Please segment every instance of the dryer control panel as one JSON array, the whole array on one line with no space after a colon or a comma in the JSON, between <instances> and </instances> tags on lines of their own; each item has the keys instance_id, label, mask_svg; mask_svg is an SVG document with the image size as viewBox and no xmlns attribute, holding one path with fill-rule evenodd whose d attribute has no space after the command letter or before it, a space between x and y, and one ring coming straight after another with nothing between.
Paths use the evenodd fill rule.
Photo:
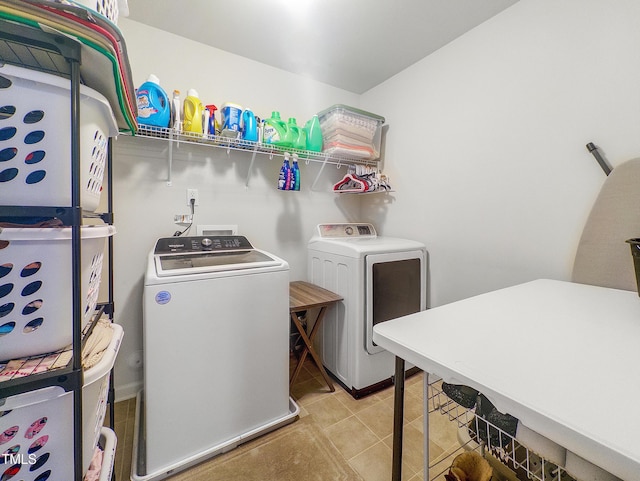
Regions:
<instances>
[{"instance_id":1,"label":"dryer control panel","mask_svg":"<svg viewBox=\"0 0 640 481\"><path fill-rule=\"evenodd\" d=\"M334 224L320 224L317 226L318 230L318 235L323 238L375 238L377 234L373 225L366 223L338 223Z\"/></svg>"}]
</instances>

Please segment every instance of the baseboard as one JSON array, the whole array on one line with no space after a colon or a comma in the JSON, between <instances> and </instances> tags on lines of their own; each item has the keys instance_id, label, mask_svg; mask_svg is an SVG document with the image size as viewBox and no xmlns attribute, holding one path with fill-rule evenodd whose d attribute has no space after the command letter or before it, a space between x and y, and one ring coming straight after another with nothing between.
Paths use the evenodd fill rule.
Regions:
<instances>
[{"instance_id":1,"label":"baseboard","mask_svg":"<svg viewBox=\"0 0 640 481\"><path fill-rule=\"evenodd\" d=\"M143 388L143 381L139 381L115 387L115 402L125 401L136 397L138 392Z\"/></svg>"}]
</instances>

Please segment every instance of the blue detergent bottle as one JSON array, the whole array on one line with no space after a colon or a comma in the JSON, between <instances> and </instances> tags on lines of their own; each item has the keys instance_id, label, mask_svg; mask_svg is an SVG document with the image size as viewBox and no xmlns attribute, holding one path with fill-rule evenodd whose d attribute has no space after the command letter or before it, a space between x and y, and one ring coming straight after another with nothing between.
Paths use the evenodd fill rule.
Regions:
<instances>
[{"instance_id":1,"label":"blue detergent bottle","mask_svg":"<svg viewBox=\"0 0 640 481\"><path fill-rule=\"evenodd\" d=\"M169 99L165 91L160 87L159 80L155 75L151 74L146 82L139 87L136 94L137 100L137 108L138 112L137 119L138 124L165 128L169 126L171 115L171 109Z\"/></svg>"},{"instance_id":2,"label":"blue detergent bottle","mask_svg":"<svg viewBox=\"0 0 640 481\"><path fill-rule=\"evenodd\" d=\"M278 190L290 190L291 186L291 168L289 162L289 154L285 153L283 164L280 170L278 182Z\"/></svg>"},{"instance_id":3,"label":"blue detergent bottle","mask_svg":"<svg viewBox=\"0 0 640 481\"><path fill-rule=\"evenodd\" d=\"M258 141L258 134L257 123L255 115L250 108L246 108L242 113L242 138L249 141L256 142Z\"/></svg>"},{"instance_id":4,"label":"blue detergent bottle","mask_svg":"<svg viewBox=\"0 0 640 481\"><path fill-rule=\"evenodd\" d=\"M298 162L298 158L296 154L293 154L293 157L291 169L292 174L291 177L292 181L291 186L291 190L298 191L300 190L300 172Z\"/></svg>"}]
</instances>

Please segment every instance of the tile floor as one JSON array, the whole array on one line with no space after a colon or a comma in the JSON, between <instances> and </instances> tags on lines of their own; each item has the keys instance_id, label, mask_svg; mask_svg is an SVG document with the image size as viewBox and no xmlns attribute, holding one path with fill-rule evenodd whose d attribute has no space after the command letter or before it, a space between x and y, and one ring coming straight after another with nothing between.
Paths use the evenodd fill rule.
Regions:
<instances>
[{"instance_id":1,"label":"tile floor","mask_svg":"<svg viewBox=\"0 0 640 481\"><path fill-rule=\"evenodd\" d=\"M309 360L304 366L292 390L292 395L300 407L300 418L310 416L313 421L326 435L348 463L365 481L389 481L391 477L393 406L393 386L360 400L355 400L336 383L336 392L331 393L313 363ZM423 377L421 373L408 378L405 385L405 429L403 467L403 481L423 481ZM114 470L117 481L128 481L130 477L135 411L135 399L115 403L115 429L118 440ZM459 446L456 436L457 425L438 412L430 414L430 453L431 463L446 456ZM199 479L194 477L192 481L218 481ZM441 464L440 471L447 467L446 462Z\"/></svg>"}]
</instances>

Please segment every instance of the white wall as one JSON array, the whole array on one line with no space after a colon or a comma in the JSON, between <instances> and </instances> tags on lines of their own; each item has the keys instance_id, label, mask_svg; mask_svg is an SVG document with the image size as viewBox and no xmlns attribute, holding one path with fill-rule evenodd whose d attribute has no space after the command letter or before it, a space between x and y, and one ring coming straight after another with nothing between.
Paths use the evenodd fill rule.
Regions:
<instances>
[{"instance_id":1,"label":"white wall","mask_svg":"<svg viewBox=\"0 0 640 481\"><path fill-rule=\"evenodd\" d=\"M114 143L114 200L115 224L118 230L114 244L116 321L124 326L125 336L116 367L116 394L119 399L133 396L141 386L142 371L128 365L142 350L142 304L143 280L148 254L157 238L170 236L179 228L172 223L174 214L187 213L186 188L199 189L199 205L196 209L195 223L212 224L238 224L240 234L245 235L256 247L275 253L289 262L291 279L306 279L306 242L314 234L315 224L359 219L359 200L351 196L337 198L329 189L346 171L329 165L324 170L314 191L310 187L321 169L319 163L301 164L301 192L282 192L275 189L282 159L259 155L250 174L248 189L245 184L249 170L251 154L208 147L181 145L173 151L173 167L171 171L171 186L167 185L168 175L168 143L161 141L121 136ZM167 92L180 89L183 99L188 88L196 88L203 103L213 103L220 107L225 102L234 102L250 108L260 117L269 117L272 110L279 110L284 119L294 116L301 125L315 113L336 103L357 105L358 95L341 90L151 28L125 18L118 21L125 37L135 86L139 86L153 72ZM247 301L251 301L251 292L246 292Z\"/></svg>"},{"instance_id":2,"label":"white wall","mask_svg":"<svg viewBox=\"0 0 640 481\"><path fill-rule=\"evenodd\" d=\"M389 126L386 141L385 169L396 192L393 197L363 204L363 216L376 222L384 234L413 238L425 242L431 257L431 306L435 306L475 294L540 277L569 279L576 245L590 207L605 176L585 145L593 140L613 166L640 154L640 5L636 0L609 2L598 0L521 0L513 6L362 96L361 108L384 114Z\"/></svg>"}]
</instances>

